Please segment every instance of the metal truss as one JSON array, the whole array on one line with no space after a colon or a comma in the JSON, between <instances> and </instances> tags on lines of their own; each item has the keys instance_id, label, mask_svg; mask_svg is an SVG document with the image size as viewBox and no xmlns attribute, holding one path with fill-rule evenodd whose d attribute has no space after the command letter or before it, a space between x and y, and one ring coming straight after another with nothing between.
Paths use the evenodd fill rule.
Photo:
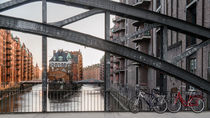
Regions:
<instances>
[{"instance_id":1,"label":"metal truss","mask_svg":"<svg viewBox=\"0 0 210 118\"><path fill-rule=\"evenodd\" d=\"M58 22L52 23L49 24L57 26L59 27L63 27L64 26L72 23L80 20L88 17L94 15L98 13L102 13L104 11L102 10L97 9L93 9L84 13L82 13L78 15L68 18Z\"/></svg>"},{"instance_id":2,"label":"metal truss","mask_svg":"<svg viewBox=\"0 0 210 118\"><path fill-rule=\"evenodd\" d=\"M78 7L86 8L90 9L94 8L101 9L105 11L108 11L112 14L114 14L119 16L136 20L141 20L143 19L152 22L161 24L167 26L168 28L169 29L187 34L199 38L204 41L210 39L210 30L204 27L199 26L182 20L168 16L151 11L139 8L138 8L128 5L107 0L47 0L47 2L51 2L59 4L70 5ZM25 4L32 2L39 1L41 0L11 0L11 1L4 3L0 5L0 11L8 10L8 9L16 7Z\"/></svg>"},{"instance_id":3,"label":"metal truss","mask_svg":"<svg viewBox=\"0 0 210 118\"><path fill-rule=\"evenodd\" d=\"M189 56L200 49L201 48L202 48L208 45L209 43L210 45L210 40L209 40L202 42L192 47L181 54L177 56L174 58L173 59L171 62L174 64L178 64L176 63L182 60L182 59L188 56Z\"/></svg>"}]
</instances>

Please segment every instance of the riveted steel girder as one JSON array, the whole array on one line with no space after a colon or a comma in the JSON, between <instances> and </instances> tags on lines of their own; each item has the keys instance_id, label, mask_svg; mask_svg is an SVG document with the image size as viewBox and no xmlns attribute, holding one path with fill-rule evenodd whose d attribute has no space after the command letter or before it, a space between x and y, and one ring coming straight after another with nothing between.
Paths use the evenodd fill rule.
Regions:
<instances>
[{"instance_id":1,"label":"riveted steel girder","mask_svg":"<svg viewBox=\"0 0 210 118\"><path fill-rule=\"evenodd\" d=\"M180 32L184 33L189 34L196 37L201 38L201 40L206 40L210 39L210 30L206 28L187 22L182 20L165 15L155 12L139 8L135 7L129 5L111 1L107 0L59 0L60 3L62 4L62 3L74 5L84 7L91 7L105 10L106 11L110 11L110 13L118 15L124 17L132 19L139 20L143 19L147 21L150 21L156 23L157 23L168 26L167 27L167 28ZM56 0L54 0L47 0L52 2Z\"/></svg>"},{"instance_id":2,"label":"riveted steel girder","mask_svg":"<svg viewBox=\"0 0 210 118\"><path fill-rule=\"evenodd\" d=\"M7 10L20 6L28 3L38 1L36 0L10 0L10 1L0 4L0 12L2 12L6 10ZM40 1L42 0L38 0Z\"/></svg>"},{"instance_id":3,"label":"riveted steel girder","mask_svg":"<svg viewBox=\"0 0 210 118\"><path fill-rule=\"evenodd\" d=\"M174 64L175 64L184 58L191 55L192 54L197 51L201 48L204 48L202 47L206 46L210 44L210 40L208 40L203 42L202 42L192 47L179 55L172 59L174 60L170 61Z\"/></svg>"},{"instance_id":4,"label":"riveted steel girder","mask_svg":"<svg viewBox=\"0 0 210 118\"><path fill-rule=\"evenodd\" d=\"M142 63L159 70L163 71L168 74L173 76L180 80L184 81L196 87L209 93L210 93L210 82L185 70L174 65L159 59L127 47L105 40L86 34L81 33L67 29L61 28L58 27L40 23L16 18L0 15L0 28L10 29L13 30L30 33L39 35L43 35L49 37L59 39L64 41L71 42L89 47L90 47L104 51L130 59L140 63Z\"/></svg>"},{"instance_id":5,"label":"riveted steel girder","mask_svg":"<svg viewBox=\"0 0 210 118\"><path fill-rule=\"evenodd\" d=\"M88 17L94 15L98 13L102 13L104 11L102 10L96 9L92 9L92 10L85 12L75 16L65 19L64 20L53 23L49 23L52 25L58 26L59 27L63 27L64 26L72 23L80 20Z\"/></svg>"},{"instance_id":6,"label":"riveted steel girder","mask_svg":"<svg viewBox=\"0 0 210 118\"><path fill-rule=\"evenodd\" d=\"M115 14L120 16L132 19L139 20L143 19L151 22L158 23L164 25L166 25L168 28L169 29L188 34L199 38L204 41L210 39L210 30L204 27L193 24L179 19L168 16L151 11L139 8L124 4L107 0L46 0L49 2L57 3L59 4L70 5L78 7L88 8L90 9L94 8L101 9L105 11L110 11L111 14ZM2 4L0 6L0 11L6 10L14 7L19 6L23 4L26 4L30 2L38 1L40 0L11 0L15 2L10 2L14 4L5 5L8 3ZM16 1L16 5L15 3Z\"/></svg>"}]
</instances>

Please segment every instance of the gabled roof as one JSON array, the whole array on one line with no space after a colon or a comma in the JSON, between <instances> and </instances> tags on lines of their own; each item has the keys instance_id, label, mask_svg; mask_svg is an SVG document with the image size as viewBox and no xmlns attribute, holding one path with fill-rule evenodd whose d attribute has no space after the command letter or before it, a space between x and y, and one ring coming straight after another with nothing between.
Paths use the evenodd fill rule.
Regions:
<instances>
[{"instance_id":1,"label":"gabled roof","mask_svg":"<svg viewBox=\"0 0 210 118\"><path fill-rule=\"evenodd\" d=\"M61 50L57 50L59 51L55 52L53 56L50 60L51 61L58 61L59 62L60 61L59 58L61 59L62 57L62 62L65 62L66 60L66 62L70 59L72 59L73 63L78 63L78 55L77 54L73 54L73 52L65 51Z\"/></svg>"},{"instance_id":2,"label":"gabled roof","mask_svg":"<svg viewBox=\"0 0 210 118\"><path fill-rule=\"evenodd\" d=\"M64 50L60 50L55 53L54 54L52 58L51 57L50 61L59 61L59 57L60 59L62 56L62 61L68 61L66 57L67 57L68 53L63 51Z\"/></svg>"}]
</instances>

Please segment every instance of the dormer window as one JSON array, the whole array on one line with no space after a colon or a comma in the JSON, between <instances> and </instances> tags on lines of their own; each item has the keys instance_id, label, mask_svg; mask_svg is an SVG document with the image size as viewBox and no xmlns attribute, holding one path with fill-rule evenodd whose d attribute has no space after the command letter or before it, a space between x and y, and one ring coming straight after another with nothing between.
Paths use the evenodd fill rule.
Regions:
<instances>
[{"instance_id":1,"label":"dormer window","mask_svg":"<svg viewBox=\"0 0 210 118\"><path fill-rule=\"evenodd\" d=\"M59 56L58 59L59 61L63 61L63 57L61 56Z\"/></svg>"},{"instance_id":2,"label":"dormer window","mask_svg":"<svg viewBox=\"0 0 210 118\"><path fill-rule=\"evenodd\" d=\"M72 54L68 53L66 59L67 57L68 62L71 58L71 55Z\"/></svg>"}]
</instances>

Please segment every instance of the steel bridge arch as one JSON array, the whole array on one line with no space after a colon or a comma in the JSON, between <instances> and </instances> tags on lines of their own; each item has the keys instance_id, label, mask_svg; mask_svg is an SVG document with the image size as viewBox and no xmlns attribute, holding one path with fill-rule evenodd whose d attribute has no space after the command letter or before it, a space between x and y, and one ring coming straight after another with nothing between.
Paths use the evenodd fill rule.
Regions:
<instances>
[{"instance_id":1,"label":"steel bridge arch","mask_svg":"<svg viewBox=\"0 0 210 118\"><path fill-rule=\"evenodd\" d=\"M210 29L194 24L175 18L155 12L139 8L125 4L120 3L107 0L46 0L47 2L51 2L53 3L66 5L80 7L80 8L91 9L95 8L110 12L112 14L118 15L123 17L132 19L137 20L141 20L143 19L152 22L161 24L166 26L170 29L197 37L204 41L210 39ZM43 1L41 0L13 0L0 4L0 12L13 8L26 4L38 1Z\"/></svg>"},{"instance_id":2,"label":"steel bridge arch","mask_svg":"<svg viewBox=\"0 0 210 118\"><path fill-rule=\"evenodd\" d=\"M30 33L60 39L66 41L75 43L94 48L115 54L147 65L156 69L166 72L166 73L195 86L196 87L210 93L210 83L204 79L198 76L188 72L186 70L182 69L162 60L132 49L112 42L103 40L99 38L89 35L58 27L46 24L30 21L27 20L0 15L0 28L10 29L18 31ZM154 12L138 8L124 4L114 2L106 0L46 0L50 2L67 5L71 5L75 6L89 9L96 8L104 10L120 16L137 20L144 19L153 22L161 24L167 26L169 29L184 33L189 34L198 38L204 41L210 39L210 30L206 28L196 25L189 23L185 21L174 18ZM5 3L0 4L0 11L7 10L25 4L32 2L39 1L41 0L13 0Z\"/></svg>"}]
</instances>

